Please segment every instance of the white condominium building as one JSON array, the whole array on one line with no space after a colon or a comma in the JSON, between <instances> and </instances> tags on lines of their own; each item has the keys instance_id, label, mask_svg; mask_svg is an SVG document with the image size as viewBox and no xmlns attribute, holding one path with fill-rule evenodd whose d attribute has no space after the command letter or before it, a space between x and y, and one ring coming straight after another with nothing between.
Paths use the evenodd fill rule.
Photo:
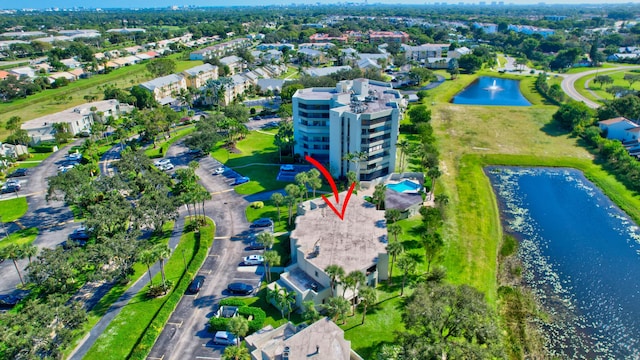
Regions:
<instances>
[{"instance_id":1,"label":"white condominium building","mask_svg":"<svg viewBox=\"0 0 640 360\"><path fill-rule=\"evenodd\" d=\"M406 105L399 91L393 90L390 84L366 79L339 81L335 88L310 88L298 90L292 98L293 108L295 152L303 157L309 155L326 166L334 177L346 176L348 171L359 173L360 180L367 181L392 173L395 168L395 155L401 112ZM359 156L360 161L348 161L355 156Z\"/></svg>"}]
</instances>

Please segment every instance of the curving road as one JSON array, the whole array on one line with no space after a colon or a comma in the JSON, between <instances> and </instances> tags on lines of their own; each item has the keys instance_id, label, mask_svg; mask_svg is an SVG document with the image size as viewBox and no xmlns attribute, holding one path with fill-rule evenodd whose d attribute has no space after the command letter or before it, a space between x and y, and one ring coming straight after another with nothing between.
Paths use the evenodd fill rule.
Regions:
<instances>
[{"instance_id":1,"label":"curving road","mask_svg":"<svg viewBox=\"0 0 640 360\"><path fill-rule=\"evenodd\" d=\"M608 73L612 72L625 70L630 69L636 69L640 68L640 66L624 66L612 68L591 70L584 72L573 74L566 74L561 84L562 90L570 97L577 101L583 102L584 103L591 108L596 109L602 105L587 98L582 95L576 90L575 85L576 81L583 77L595 74L600 72L604 73Z\"/></svg>"}]
</instances>

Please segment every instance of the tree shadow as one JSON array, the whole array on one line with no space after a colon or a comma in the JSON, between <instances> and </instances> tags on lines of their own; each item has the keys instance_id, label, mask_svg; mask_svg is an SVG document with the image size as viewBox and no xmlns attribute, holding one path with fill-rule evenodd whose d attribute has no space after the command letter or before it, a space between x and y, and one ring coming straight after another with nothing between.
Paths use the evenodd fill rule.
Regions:
<instances>
[{"instance_id":1,"label":"tree shadow","mask_svg":"<svg viewBox=\"0 0 640 360\"><path fill-rule=\"evenodd\" d=\"M560 126L556 121L552 120L552 121L546 123L539 129L542 131L546 134L550 136L556 137L561 136L565 136L570 133L570 132Z\"/></svg>"}]
</instances>

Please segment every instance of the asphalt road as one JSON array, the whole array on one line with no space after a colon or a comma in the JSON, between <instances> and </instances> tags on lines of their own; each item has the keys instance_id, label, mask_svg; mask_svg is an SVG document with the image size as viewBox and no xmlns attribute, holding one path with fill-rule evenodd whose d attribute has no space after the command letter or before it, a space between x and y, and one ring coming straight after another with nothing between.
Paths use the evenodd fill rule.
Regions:
<instances>
[{"instance_id":1,"label":"asphalt road","mask_svg":"<svg viewBox=\"0 0 640 360\"><path fill-rule=\"evenodd\" d=\"M640 66L625 66L623 67L610 68L602 69L597 69L574 74L569 74L565 75L561 85L562 90L569 96L575 100L583 102L588 106L593 109L597 108L601 105L581 95L575 88L575 82L580 78L601 72L604 74L616 71L631 69L635 69L640 68Z\"/></svg>"},{"instance_id":2,"label":"asphalt road","mask_svg":"<svg viewBox=\"0 0 640 360\"><path fill-rule=\"evenodd\" d=\"M148 359L219 359L224 348L211 344L212 334L207 332L207 323L220 299L228 295L225 290L228 283L235 281L241 281L258 285L262 276L262 268L257 266L239 266L243 257L261 251L245 251L249 225L246 219L245 210L249 203L234 191L230 185L236 175L230 170L221 175L213 175L213 170L222 164L209 157L201 159L197 173L202 183L212 195L212 200L206 203L206 214L216 222L215 240L208 256L198 274L207 277L198 295L189 295L185 294L153 347ZM167 152L174 165L182 163L179 153L186 152L186 148L175 146Z\"/></svg>"},{"instance_id":3,"label":"asphalt road","mask_svg":"<svg viewBox=\"0 0 640 360\"><path fill-rule=\"evenodd\" d=\"M58 166L63 162L68 153L67 149L72 146L80 144L84 139L80 139L53 154L43 161L36 167L29 169L27 176L18 178L23 186L18 196L27 196L28 212L17 222L26 228L35 227L39 228L39 234L33 244L41 248L53 248L66 239L73 229L80 225L73 223L73 215L63 201L55 201L47 202L45 198L47 187L47 178L56 175ZM11 294L18 295L23 292L15 288L20 281L12 261L5 261L0 264L0 294ZM16 231L21 227L15 223L9 223L5 226L10 233ZM25 276L24 268L28 265L28 259L18 261L18 267ZM4 194L0 198L4 199L14 197L14 194ZM4 203L0 201L0 207Z\"/></svg>"}]
</instances>

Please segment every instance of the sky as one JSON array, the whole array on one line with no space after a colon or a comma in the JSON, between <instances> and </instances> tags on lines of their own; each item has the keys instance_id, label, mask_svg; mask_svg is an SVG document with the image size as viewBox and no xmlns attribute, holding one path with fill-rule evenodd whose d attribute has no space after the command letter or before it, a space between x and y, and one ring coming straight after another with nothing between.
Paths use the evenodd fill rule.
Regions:
<instances>
[{"instance_id":1,"label":"sky","mask_svg":"<svg viewBox=\"0 0 640 360\"><path fill-rule=\"evenodd\" d=\"M295 3L300 5L305 4L314 4L316 3L327 4L339 2L364 2L364 0L344 0L340 1L332 0L264 0L259 1L251 0L229 0L225 1L207 0L24 0L17 2L6 0L0 0L0 9L24 8L44 9L53 7L66 8L78 7L95 8L140 8L178 6L192 5L197 6L248 6L275 4L288 4ZM536 4L543 1L547 4L577 4L626 3L638 1L621 0L503 0L496 0L494 1L504 1L505 4ZM452 4L457 4L458 2L471 3L476 3L483 1L489 4L494 0L400 0L369 0L369 3L398 4L431 4L435 2L444 2Z\"/></svg>"}]
</instances>

